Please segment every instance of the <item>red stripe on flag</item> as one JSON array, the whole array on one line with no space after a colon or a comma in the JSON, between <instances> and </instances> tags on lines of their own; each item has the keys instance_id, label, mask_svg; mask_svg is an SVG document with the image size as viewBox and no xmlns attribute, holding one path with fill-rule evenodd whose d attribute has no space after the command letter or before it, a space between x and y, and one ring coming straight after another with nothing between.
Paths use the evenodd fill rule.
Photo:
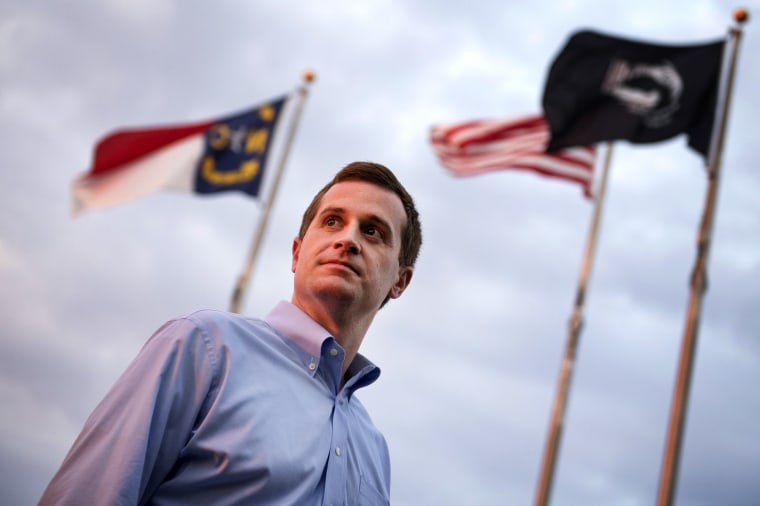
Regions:
<instances>
[{"instance_id":1,"label":"red stripe on flag","mask_svg":"<svg viewBox=\"0 0 760 506\"><path fill-rule=\"evenodd\" d=\"M549 140L549 129L544 117L539 115L507 120L479 120L447 125L433 126L431 130L431 143L441 164L455 176L469 176L488 171L505 169L528 170L550 177L554 177L582 184L586 197L591 197L591 188L593 181L593 168L596 156L596 150L594 146L575 147L551 153L544 152Z\"/></svg>"},{"instance_id":2,"label":"red stripe on flag","mask_svg":"<svg viewBox=\"0 0 760 506\"><path fill-rule=\"evenodd\" d=\"M175 127L117 131L100 140L95 148L93 165L86 177L94 176L110 171L151 153L177 141L181 140L206 130L213 125L215 121L208 121L181 127Z\"/></svg>"}]
</instances>

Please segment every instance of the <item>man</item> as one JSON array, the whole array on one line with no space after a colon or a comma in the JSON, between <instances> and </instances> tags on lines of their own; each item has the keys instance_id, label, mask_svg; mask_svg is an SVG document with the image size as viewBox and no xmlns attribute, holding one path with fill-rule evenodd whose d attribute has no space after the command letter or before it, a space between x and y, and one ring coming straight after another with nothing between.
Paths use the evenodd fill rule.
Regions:
<instances>
[{"instance_id":1,"label":"man","mask_svg":"<svg viewBox=\"0 0 760 506\"><path fill-rule=\"evenodd\" d=\"M389 504L390 466L386 442L353 392L376 381L381 371L357 351L375 315L389 299L400 297L409 284L422 239L418 215L412 198L387 167L366 161L346 165L316 196L304 214L298 237L292 243L294 289L291 303L282 302L263 320L217 311L201 311L169 321L154 334L92 414L44 494L39 504L96 505L233 505Z\"/></svg>"}]
</instances>

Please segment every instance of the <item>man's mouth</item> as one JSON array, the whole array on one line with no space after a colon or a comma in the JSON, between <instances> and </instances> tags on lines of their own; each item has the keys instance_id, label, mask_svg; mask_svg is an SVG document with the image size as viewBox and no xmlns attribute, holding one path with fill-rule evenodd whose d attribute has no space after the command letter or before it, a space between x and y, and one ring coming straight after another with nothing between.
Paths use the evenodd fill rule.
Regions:
<instances>
[{"instance_id":1,"label":"man's mouth","mask_svg":"<svg viewBox=\"0 0 760 506\"><path fill-rule=\"evenodd\" d=\"M357 269L352 265L348 262L343 261L339 260L329 260L324 262L323 261L323 265L330 265L339 266L344 268L350 270L356 274L359 275L359 273Z\"/></svg>"}]
</instances>

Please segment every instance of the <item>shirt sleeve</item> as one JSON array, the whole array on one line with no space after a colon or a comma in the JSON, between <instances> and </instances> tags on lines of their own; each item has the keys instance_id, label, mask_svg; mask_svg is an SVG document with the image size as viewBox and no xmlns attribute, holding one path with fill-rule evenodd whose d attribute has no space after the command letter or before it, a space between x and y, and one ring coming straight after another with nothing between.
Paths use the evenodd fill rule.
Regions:
<instances>
[{"instance_id":1,"label":"shirt sleeve","mask_svg":"<svg viewBox=\"0 0 760 506\"><path fill-rule=\"evenodd\" d=\"M133 505L145 503L171 470L180 452L192 434L196 423L211 401L218 382L218 362L213 345L204 329L187 319L177 319L166 323L152 336L87 420L82 431L42 496L39 505Z\"/></svg>"}]
</instances>

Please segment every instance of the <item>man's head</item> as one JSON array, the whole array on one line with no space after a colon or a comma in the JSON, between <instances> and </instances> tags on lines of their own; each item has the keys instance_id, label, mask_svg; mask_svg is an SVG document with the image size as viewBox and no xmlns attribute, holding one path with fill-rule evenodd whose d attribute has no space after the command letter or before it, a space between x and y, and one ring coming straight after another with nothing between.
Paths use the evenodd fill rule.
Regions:
<instances>
[{"instance_id":1,"label":"man's head","mask_svg":"<svg viewBox=\"0 0 760 506\"><path fill-rule=\"evenodd\" d=\"M313 220L323 197L335 184L346 181L361 181L370 183L391 191L400 198L406 214L406 224L403 230L399 262L402 267L414 267L417 259L422 242L422 235L418 212L411 196L390 170L385 166L371 162L359 161L348 164L341 170L317 193L304 213L299 231L299 238L303 239L309 226Z\"/></svg>"},{"instance_id":2,"label":"man's head","mask_svg":"<svg viewBox=\"0 0 760 506\"><path fill-rule=\"evenodd\" d=\"M389 169L381 165L368 162L355 162L342 169L314 198L304 214L298 237L294 240L292 269L295 274L294 302L302 308L314 303L324 308L326 304L370 316L390 299L400 296L410 281L422 240L418 213L411 197Z\"/></svg>"}]
</instances>

